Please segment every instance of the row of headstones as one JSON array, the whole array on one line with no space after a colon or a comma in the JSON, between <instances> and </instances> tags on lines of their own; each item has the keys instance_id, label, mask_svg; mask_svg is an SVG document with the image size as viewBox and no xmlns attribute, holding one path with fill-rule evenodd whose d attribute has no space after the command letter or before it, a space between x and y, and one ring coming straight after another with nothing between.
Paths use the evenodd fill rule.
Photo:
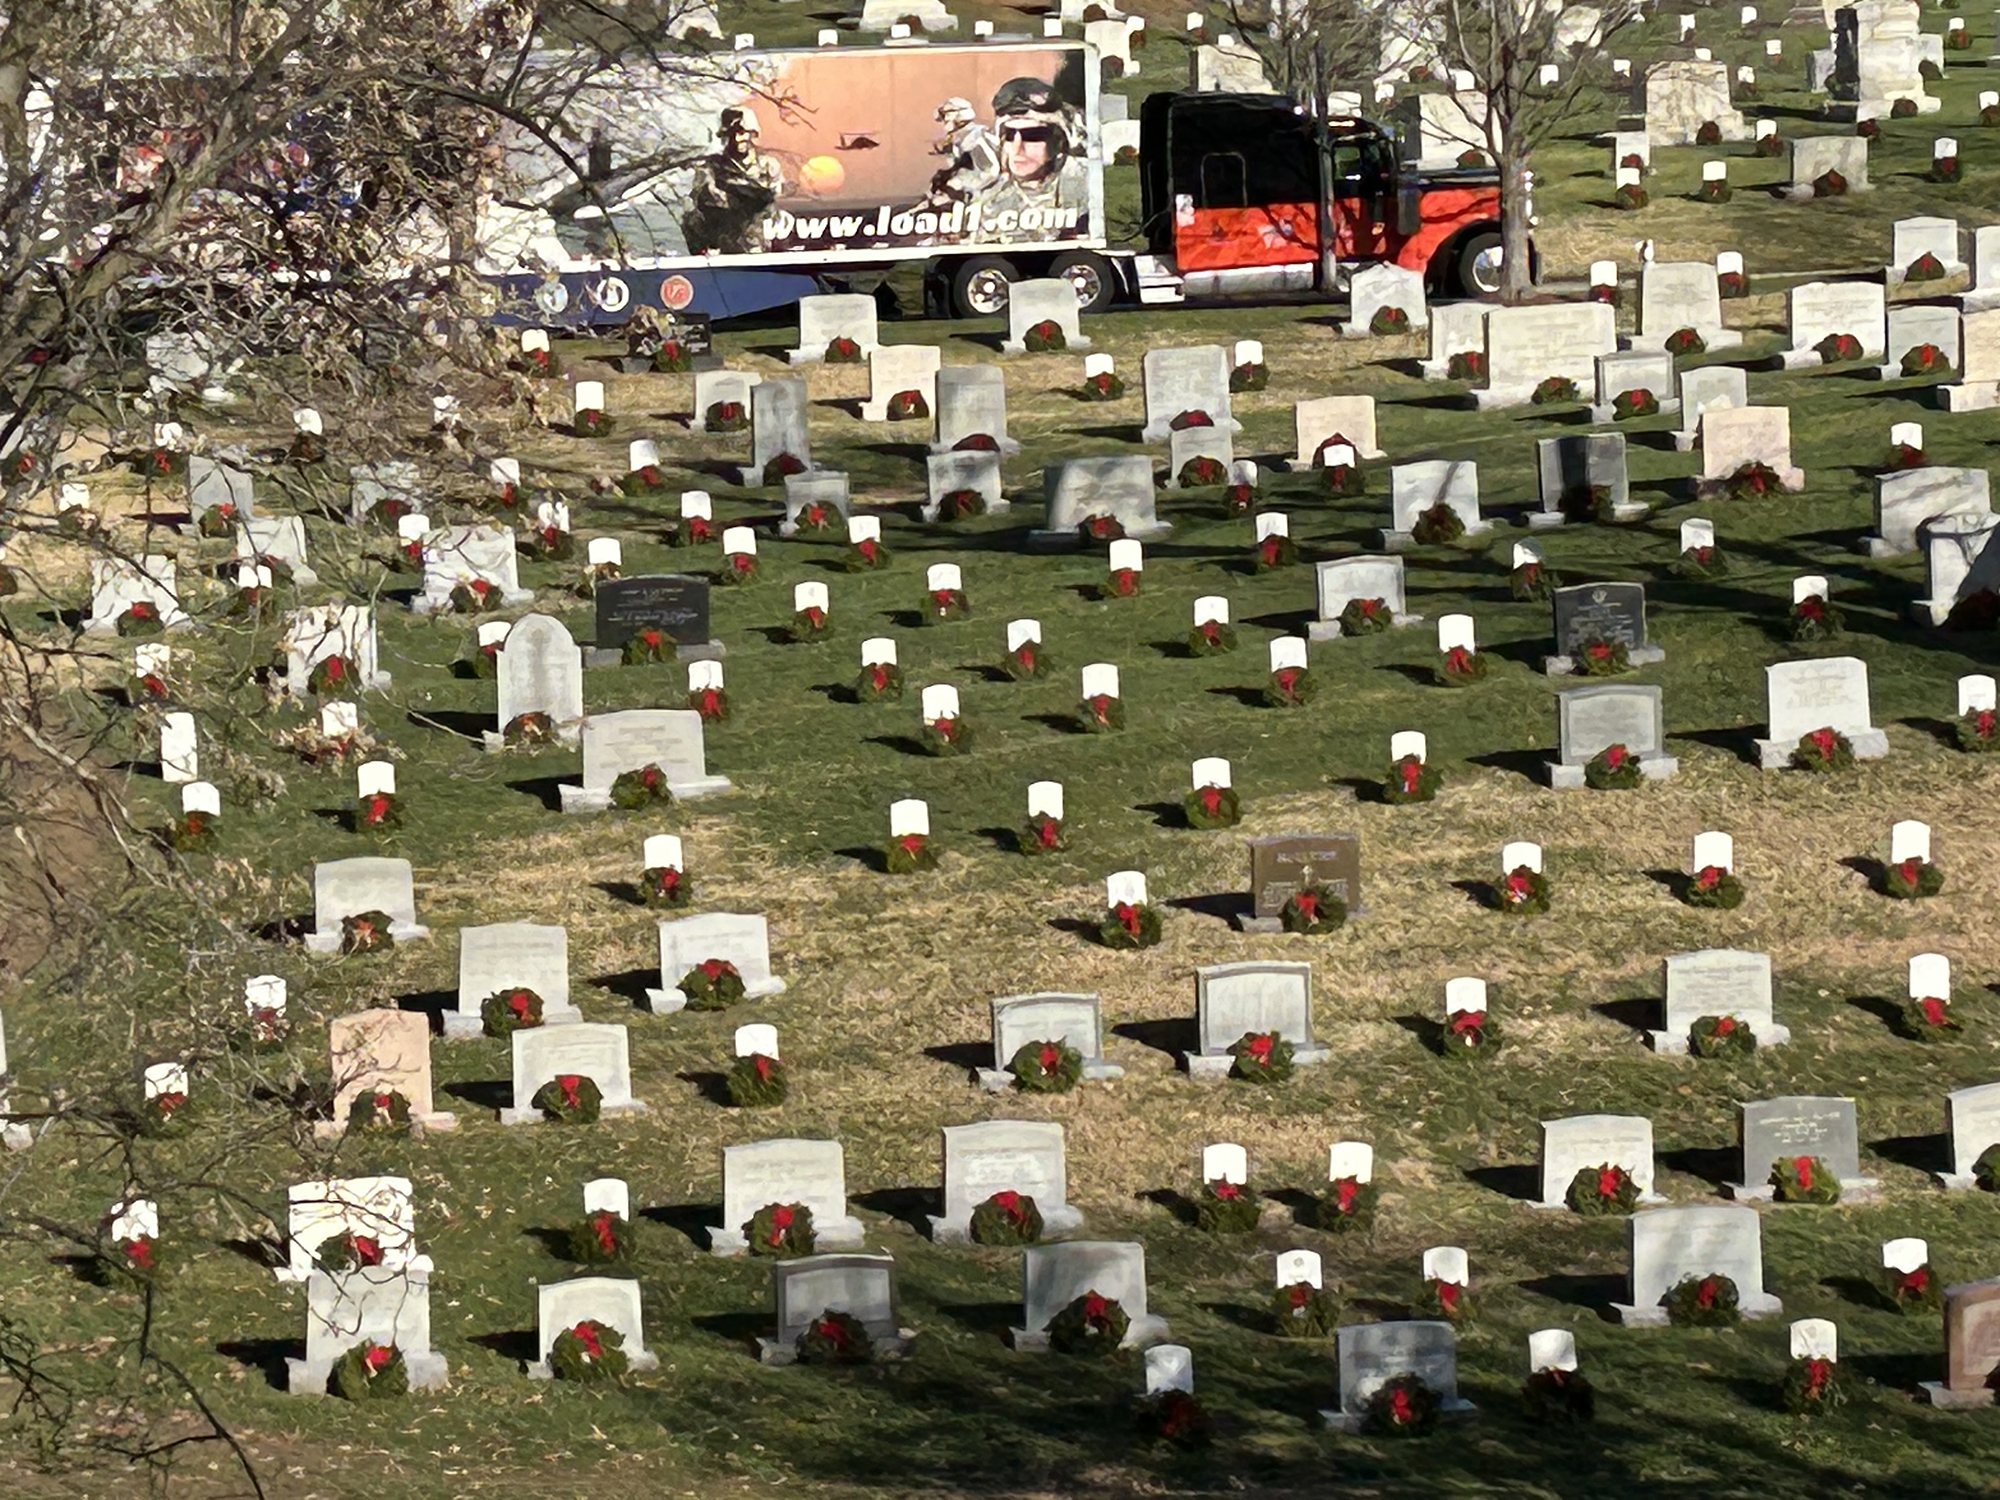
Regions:
<instances>
[{"instance_id":1,"label":"row of headstones","mask_svg":"<svg viewBox=\"0 0 2000 1500\"><path fill-rule=\"evenodd\" d=\"M417 1255L409 1180L391 1177L299 1184L290 1189L289 1256L278 1277L308 1285L308 1345L305 1359L290 1361L293 1393L322 1393L334 1363L356 1345L388 1345L403 1353L416 1389L443 1385L443 1363L430 1349L428 1321L429 1257ZM1737 1287L1743 1316L1776 1316L1783 1304L1763 1290L1761 1228L1754 1210L1696 1205L1638 1213L1629 1219L1628 1302L1615 1308L1629 1326L1665 1323L1664 1298L1688 1279L1727 1276ZM758 1340L766 1363L789 1363L806 1328L830 1310L858 1319L885 1357L906 1353L910 1336L897 1315L893 1256L825 1253L773 1265L774 1336ZM1017 1350L1045 1350L1049 1323L1080 1296L1092 1294L1116 1300L1129 1317L1125 1348L1157 1347L1169 1330L1148 1308L1143 1245L1068 1240L1023 1248L1023 1325L1012 1332ZM1340 1427L1360 1424L1371 1386L1403 1373L1418 1374L1460 1417L1470 1412L1455 1396L1455 1340L1450 1323L1350 1324L1337 1332L1341 1399L1326 1419ZM827 1243L851 1238L836 1142L782 1141L725 1149L725 1220L731 1151L747 1153L741 1168L756 1188L735 1206L750 1218L769 1203L749 1203L764 1192L774 1204L803 1204L834 1232ZM955 1130L965 1157L967 1199L999 1182L1055 1204L1063 1197L1060 1126L998 1121L946 1130L947 1215ZM549 1353L561 1334L589 1320L619 1333L633 1370L650 1370L658 1362L645 1348L638 1281L584 1276L538 1289L539 1355L529 1375L550 1376ZM1989 1283L1951 1289L1945 1299L1948 1377L1926 1389L1938 1405L1977 1405L1996 1354L1966 1348L1975 1319L2000 1291ZM1462 1247L1438 1246L1422 1255L1423 1280L1455 1301L1471 1288L1469 1257ZM143 1198L113 1205L106 1234L114 1246L158 1238L158 1206ZM1173 1345L1148 1360L1148 1391L1192 1388L1191 1354ZM1530 1336L1530 1369L1576 1369L1576 1345L1567 1331L1548 1330ZM584 1212L630 1221L630 1191L621 1179L597 1179L583 1186ZM1883 1270L1897 1279L1929 1274L1927 1243L1905 1236L1881 1246ZM340 1273L319 1269L316 1251L329 1240L365 1236L376 1263ZM1792 1357L1836 1360L1835 1330L1827 1320L1802 1320L1792 1328ZM1276 1257L1275 1288L1325 1284L1319 1254L1301 1248ZM1330 1182L1372 1180L1372 1151L1358 1143L1338 1143L1329 1151ZM1247 1182L1247 1157L1239 1146L1219 1145L1203 1151L1203 1182ZM1794 1126L1821 1127L1824 1116L1795 1108L1846 1101L1780 1100ZM1779 1127L1780 1151L1797 1141ZM742 1245L722 1243L717 1253L737 1253ZM1578 1170L1615 1165L1609 1158Z\"/></svg>"}]
</instances>

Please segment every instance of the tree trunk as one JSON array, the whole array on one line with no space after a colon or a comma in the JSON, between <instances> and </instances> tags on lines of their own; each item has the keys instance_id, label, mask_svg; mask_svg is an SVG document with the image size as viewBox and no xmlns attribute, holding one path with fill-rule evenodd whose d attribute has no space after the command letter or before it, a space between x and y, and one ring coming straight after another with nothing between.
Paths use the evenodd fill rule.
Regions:
<instances>
[{"instance_id":1,"label":"tree trunk","mask_svg":"<svg viewBox=\"0 0 2000 1500\"><path fill-rule=\"evenodd\" d=\"M1530 246L1529 218L1532 206L1526 157L1512 148L1511 137L1501 159L1501 193L1503 262L1500 296L1503 305L1514 305L1524 301L1533 288Z\"/></svg>"}]
</instances>

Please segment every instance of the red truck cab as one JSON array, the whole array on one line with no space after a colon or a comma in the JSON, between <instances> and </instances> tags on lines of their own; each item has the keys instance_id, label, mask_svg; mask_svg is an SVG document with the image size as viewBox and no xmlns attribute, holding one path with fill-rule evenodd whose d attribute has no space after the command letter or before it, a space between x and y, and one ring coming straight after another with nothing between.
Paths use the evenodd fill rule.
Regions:
<instances>
[{"instance_id":1,"label":"red truck cab","mask_svg":"<svg viewBox=\"0 0 2000 1500\"><path fill-rule=\"evenodd\" d=\"M1203 93L1150 96L1141 113L1142 204L1150 256L1171 266L1187 299L1336 290L1322 285L1319 201L1322 181L1331 181L1330 214L1334 252L1342 274L1360 265L1386 261L1422 273L1434 295L1485 296L1498 290L1501 235L1498 173L1485 164L1424 173L1399 159L1394 135L1384 127L1361 117L1333 116L1326 125L1327 173L1322 179L1320 137L1310 112L1283 96Z\"/></svg>"}]
</instances>

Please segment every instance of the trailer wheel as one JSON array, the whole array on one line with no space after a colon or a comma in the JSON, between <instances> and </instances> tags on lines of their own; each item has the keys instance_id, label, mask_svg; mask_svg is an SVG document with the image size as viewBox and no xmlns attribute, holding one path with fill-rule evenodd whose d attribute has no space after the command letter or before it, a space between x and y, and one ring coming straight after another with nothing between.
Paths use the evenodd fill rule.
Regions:
<instances>
[{"instance_id":1,"label":"trailer wheel","mask_svg":"<svg viewBox=\"0 0 2000 1500\"><path fill-rule=\"evenodd\" d=\"M1008 260L991 256L976 256L958 263L951 276L951 298L954 314L961 318L991 317L1003 314L1007 308L1011 285L1019 277L1016 268Z\"/></svg>"},{"instance_id":2,"label":"trailer wheel","mask_svg":"<svg viewBox=\"0 0 2000 1500\"><path fill-rule=\"evenodd\" d=\"M1111 304L1116 290L1111 268L1100 256L1087 252L1072 251L1057 256L1051 264L1048 275L1069 281L1076 293L1081 313L1092 314L1102 311Z\"/></svg>"},{"instance_id":3,"label":"trailer wheel","mask_svg":"<svg viewBox=\"0 0 2000 1500\"><path fill-rule=\"evenodd\" d=\"M1460 295L1483 298L1496 295L1500 288L1502 276L1502 236L1498 231L1486 230L1468 235L1458 249L1454 277Z\"/></svg>"}]
</instances>

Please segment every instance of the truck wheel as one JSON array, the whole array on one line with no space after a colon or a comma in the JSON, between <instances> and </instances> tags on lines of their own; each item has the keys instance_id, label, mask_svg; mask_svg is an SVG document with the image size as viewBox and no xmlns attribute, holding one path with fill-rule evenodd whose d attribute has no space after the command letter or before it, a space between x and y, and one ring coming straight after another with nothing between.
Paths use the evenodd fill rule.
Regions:
<instances>
[{"instance_id":1,"label":"truck wheel","mask_svg":"<svg viewBox=\"0 0 2000 1500\"><path fill-rule=\"evenodd\" d=\"M1475 297L1491 297L1499 292L1502 276L1502 236L1498 231L1486 230L1469 235L1459 247L1455 270L1455 283L1460 294Z\"/></svg>"},{"instance_id":2,"label":"truck wheel","mask_svg":"<svg viewBox=\"0 0 2000 1500\"><path fill-rule=\"evenodd\" d=\"M962 318L994 317L1005 313L1009 299L1009 289L1019 275L1011 263L999 257L980 256L963 260L953 271L951 281L951 299L955 316Z\"/></svg>"},{"instance_id":3,"label":"truck wheel","mask_svg":"<svg viewBox=\"0 0 2000 1500\"><path fill-rule=\"evenodd\" d=\"M1093 314L1102 311L1111 304L1115 291L1115 281L1110 267L1100 256L1087 252L1072 252L1057 256L1050 265L1049 276L1068 280L1076 292L1080 313Z\"/></svg>"}]
</instances>

